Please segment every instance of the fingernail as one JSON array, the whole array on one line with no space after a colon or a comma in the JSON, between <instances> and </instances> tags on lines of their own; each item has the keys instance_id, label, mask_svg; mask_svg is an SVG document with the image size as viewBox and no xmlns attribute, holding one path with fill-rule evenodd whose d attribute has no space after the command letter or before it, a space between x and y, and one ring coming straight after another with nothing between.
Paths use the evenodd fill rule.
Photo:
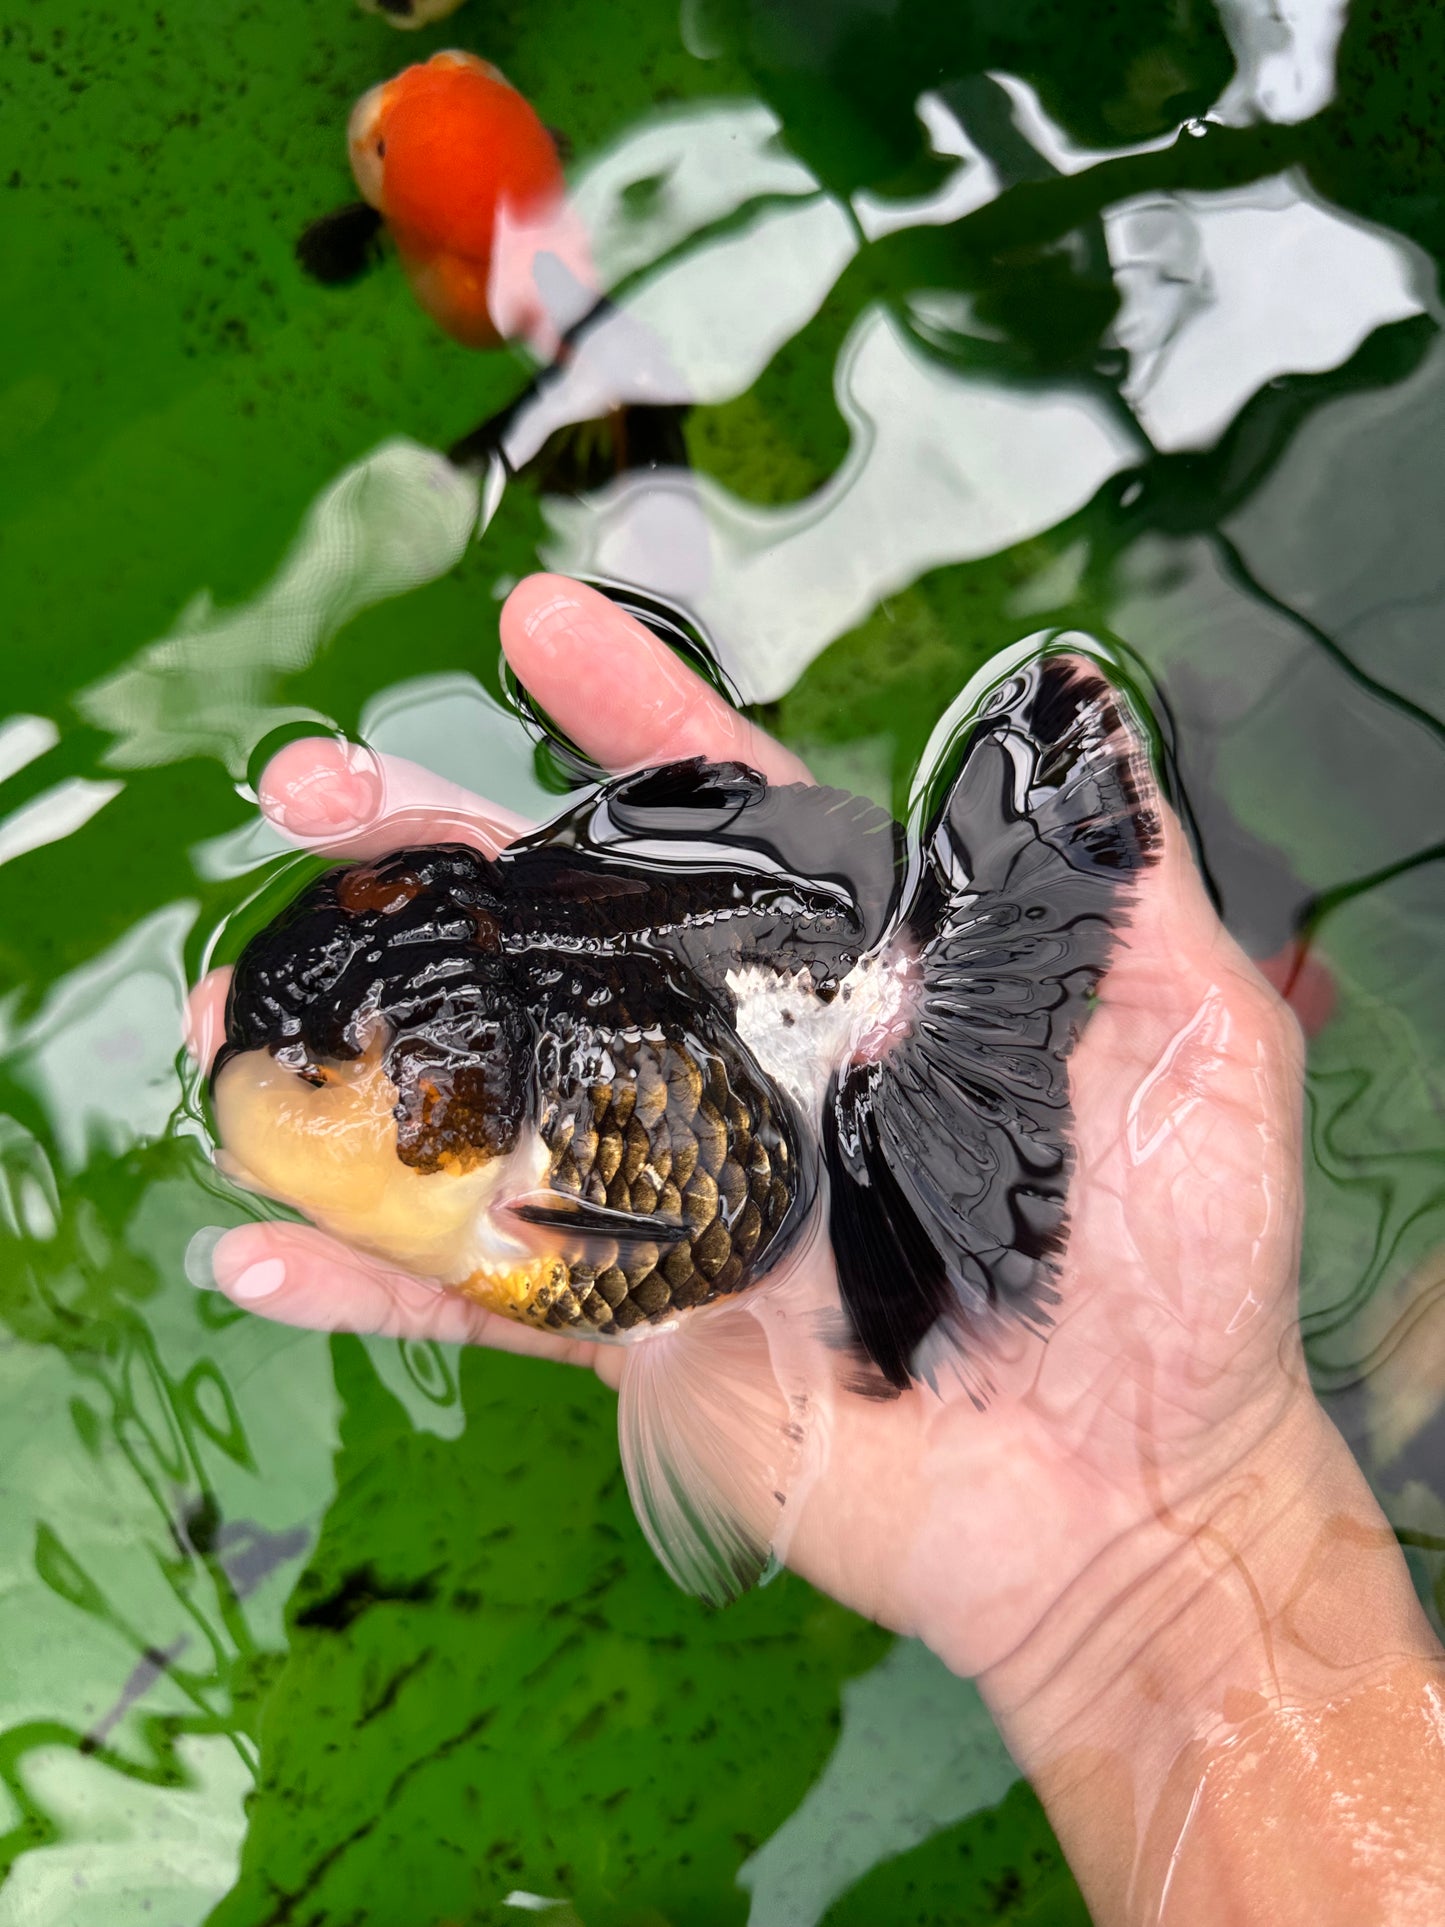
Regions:
<instances>
[{"instance_id":1,"label":"fingernail","mask_svg":"<svg viewBox=\"0 0 1445 1927\"><path fill-rule=\"evenodd\" d=\"M254 1302L273 1295L285 1282L286 1268L282 1259L270 1258L247 1266L228 1288L227 1295L238 1302Z\"/></svg>"},{"instance_id":2,"label":"fingernail","mask_svg":"<svg viewBox=\"0 0 1445 1927\"><path fill-rule=\"evenodd\" d=\"M196 1232L188 1242L183 1261L183 1269L188 1282L199 1291L216 1291L218 1287L215 1271L214 1258L217 1246L227 1233L223 1227L206 1227Z\"/></svg>"},{"instance_id":3,"label":"fingernail","mask_svg":"<svg viewBox=\"0 0 1445 1927\"><path fill-rule=\"evenodd\" d=\"M320 753L309 743L281 751L263 774L259 795L264 814L293 837L333 836L336 831L368 823L380 813L385 787L377 758L361 745L328 744Z\"/></svg>"}]
</instances>

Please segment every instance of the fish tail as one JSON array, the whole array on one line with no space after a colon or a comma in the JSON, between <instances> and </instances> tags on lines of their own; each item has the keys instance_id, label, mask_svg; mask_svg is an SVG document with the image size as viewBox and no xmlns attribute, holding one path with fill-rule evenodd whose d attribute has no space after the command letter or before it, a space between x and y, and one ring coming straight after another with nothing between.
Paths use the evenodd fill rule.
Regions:
<instances>
[{"instance_id":1,"label":"fish tail","mask_svg":"<svg viewBox=\"0 0 1445 1927\"><path fill-rule=\"evenodd\" d=\"M619 1435L622 1462L635 1514L661 1564L680 1587L720 1606L757 1583L785 1556L826 1431L828 1384L805 1337L800 1306L778 1311L788 1296L766 1287L681 1317L675 1329L650 1334L627 1349L619 1397Z\"/></svg>"},{"instance_id":2,"label":"fish tail","mask_svg":"<svg viewBox=\"0 0 1445 1927\"><path fill-rule=\"evenodd\" d=\"M906 1028L880 1056L840 1067L825 1098L822 1138L841 1297L859 1344L889 1383L901 1389L949 1364L981 1403L989 1391L989 1350L1011 1329L1048 1327L1066 1238L1073 1128L1068 1063L1128 917L1139 878L1158 856L1162 823L1143 710L1122 688L1117 666L1077 636L1013 651L965 695L946 728L918 809L915 864L888 947L909 959Z\"/></svg>"}]
</instances>

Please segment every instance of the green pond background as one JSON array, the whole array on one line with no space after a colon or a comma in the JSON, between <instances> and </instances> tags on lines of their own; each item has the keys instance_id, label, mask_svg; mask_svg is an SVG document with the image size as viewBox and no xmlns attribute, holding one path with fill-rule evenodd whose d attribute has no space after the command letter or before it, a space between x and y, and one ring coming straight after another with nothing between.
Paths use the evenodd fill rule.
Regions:
<instances>
[{"instance_id":1,"label":"green pond background","mask_svg":"<svg viewBox=\"0 0 1445 1927\"><path fill-rule=\"evenodd\" d=\"M190 1240L248 1210L214 1175L178 1036L183 990L279 862L245 784L253 751L277 730L318 719L538 813L558 782L498 683L497 603L538 561L650 583L702 622L734 687L823 774L900 805L932 724L989 653L1044 625L1078 625L1128 642L1159 683L1207 868L1233 929L1262 958L1306 931L1331 993L1311 1019L1304 1317L1316 1380L1379 1490L1438 1622L1445 1529L1445 1425L1438 1410L1445 1233L1441 624L1445 624L1444 12L1407 0L1373 4L1021 0L474 0L444 26L405 36L344 0L0 0L0 649L0 1922L5 1927L437 1927L541 1919L600 1927L1084 1921L1058 1846L967 1684L787 1576L720 1615L673 1591L635 1529L617 1466L612 1399L588 1378L519 1359L278 1330L187 1283ZM339 291L307 283L291 256L301 226L350 195L343 127L353 98L412 58L451 43L483 52L562 130L602 275L686 396L689 466L569 498L524 469L478 540L475 488L431 455L523 391L525 358L457 348L417 310L394 260Z\"/></svg>"}]
</instances>

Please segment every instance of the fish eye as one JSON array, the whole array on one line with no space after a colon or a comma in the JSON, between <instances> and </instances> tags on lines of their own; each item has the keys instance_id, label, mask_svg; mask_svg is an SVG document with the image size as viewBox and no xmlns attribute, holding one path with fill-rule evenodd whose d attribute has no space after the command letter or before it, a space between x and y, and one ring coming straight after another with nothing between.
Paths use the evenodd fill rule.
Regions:
<instances>
[{"instance_id":1,"label":"fish eye","mask_svg":"<svg viewBox=\"0 0 1445 1927\"><path fill-rule=\"evenodd\" d=\"M376 147L376 151L378 158L384 158L386 151L386 143L384 138L378 140Z\"/></svg>"}]
</instances>

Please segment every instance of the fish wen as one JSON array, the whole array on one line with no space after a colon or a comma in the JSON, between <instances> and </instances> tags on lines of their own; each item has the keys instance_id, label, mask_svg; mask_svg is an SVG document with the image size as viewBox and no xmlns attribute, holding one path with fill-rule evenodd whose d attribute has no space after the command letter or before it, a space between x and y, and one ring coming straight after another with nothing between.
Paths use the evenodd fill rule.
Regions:
<instances>
[{"instance_id":1,"label":"fish wen","mask_svg":"<svg viewBox=\"0 0 1445 1927\"><path fill-rule=\"evenodd\" d=\"M906 828L869 801L823 786L773 786L744 764L683 761L610 780L494 859L461 845L416 848L323 874L244 949L234 972L212 1090L222 1168L361 1250L535 1328L625 1346L618 1425L633 1507L662 1562L685 1587L717 1601L752 1583L787 1543L815 1449L808 1385L827 1356L839 1388L892 1397L953 1372L982 1400L991 1345L1009 1328L1047 1332L1066 1238L1071 1139L1068 1062L1161 831L1143 718L1107 659L1073 636L1003 658L962 699ZM790 1307L813 1306L823 1274L841 1342L795 1316L811 1353L806 1373L777 1341Z\"/></svg>"}]
</instances>

